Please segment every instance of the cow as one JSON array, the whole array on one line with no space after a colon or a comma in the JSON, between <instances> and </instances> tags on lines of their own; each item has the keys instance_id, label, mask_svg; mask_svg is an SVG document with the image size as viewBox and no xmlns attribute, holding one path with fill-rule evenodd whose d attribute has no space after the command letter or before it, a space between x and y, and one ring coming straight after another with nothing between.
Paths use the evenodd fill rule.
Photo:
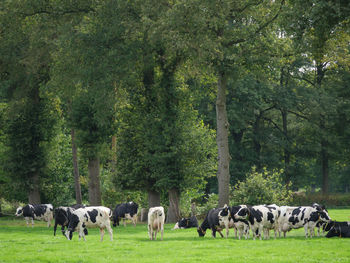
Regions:
<instances>
[{"instance_id":1,"label":"cow","mask_svg":"<svg viewBox=\"0 0 350 263\"><path fill-rule=\"evenodd\" d=\"M334 228L341 227L345 227L350 226L350 222L349 221L347 222L342 222L334 221L330 220L329 222L323 225L323 231L327 231L326 232L330 231L332 227L336 227Z\"/></svg>"},{"instance_id":2,"label":"cow","mask_svg":"<svg viewBox=\"0 0 350 263\"><path fill-rule=\"evenodd\" d=\"M136 203L131 201L131 202L119 204L117 205L116 206L113 212L113 224L114 228L117 224L119 227L119 221L121 217L123 219L124 227L126 226L126 222L125 221L126 219L130 219L134 225L135 227L136 225L137 220L138 204Z\"/></svg>"},{"instance_id":3,"label":"cow","mask_svg":"<svg viewBox=\"0 0 350 263\"><path fill-rule=\"evenodd\" d=\"M92 206L90 207L80 208L73 211L69 220L68 228L65 232L67 239L71 240L74 231L79 231L79 241L82 236L85 242L86 240L84 231L85 227L96 226L100 228L101 243L103 241L104 231L105 227L108 231L110 236L110 240L113 241L113 232L110 223L110 217L112 216L112 212L109 208L102 206Z\"/></svg>"},{"instance_id":4,"label":"cow","mask_svg":"<svg viewBox=\"0 0 350 263\"><path fill-rule=\"evenodd\" d=\"M218 231L222 238L223 237L224 237L222 233L220 232L224 229L226 229L226 238L228 237L229 233L230 215L230 211L229 207L225 204L225 206L221 208L214 208L210 210L209 211L206 216L206 217L200 227L198 227L197 231L200 237L204 237L207 229L211 229L212 231L212 237L216 238L216 232Z\"/></svg>"},{"instance_id":5,"label":"cow","mask_svg":"<svg viewBox=\"0 0 350 263\"><path fill-rule=\"evenodd\" d=\"M252 230L254 240L257 236L262 240L262 232L264 232L264 239L269 238L269 229L276 229L277 219L274 212L266 206L264 205L255 206L251 206L241 205L240 209L232 216L236 219L244 219L248 221L250 229Z\"/></svg>"},{"instance_id":6,"label":"cow","mask_svg":"<svg viewBox=\"0 0 350 263\"><path fill-rule=\"evenodd\" d=\"M237 239L237 231L238 233L238 237L240 240L243 235L246 237L244 238L247 239L249 235L249 222L245 219L238 219L234 218L234 214L235 214L240 210L241 206L240 205L238 206L234 206L230 207L231 220L230 221L230 226L233 225L233 227L235 230L235 236Z\"/></svg>"},{"instance_id":7,"label":"cow","mask_svg":"<svg viewBox=\"0 0 350 263\"><path fill-rule=\"evenodd\" d=\"M288 218L289 218L293 210L297 208L296 206L280 206L280 215L278 221L278 227L279 237L281 236L281 232L283 232L284 237L286 237L286 232L288 232L292 229L289 226L288 222Z\"/></svg>"},{"instance_id":8,"label":"cow","mask_svg":"<svg viewBox=\"0 0 350 263\"><path fill-rule=\"evenodd\" d=\"M322 211L320 211L316 208L311 206L302 206L294 208L282 207L281 210L280 228L284 233L284 237L286 232L292 229L296 229L304 227L306 239L309 235L311 239L314 234L314 229L319 221L328 222L330 221L328 214Z\"/></svg>"},{"instance_id":9,"label":"cow","mask_svg":"<svg viewBox=\"0 0 350 263\"><path fill-rule=\"evenodd\" d=\"M329 217L328 212L325 206L326 205L320 205L317 203L313 203L311 206L315 208L319 211L322 211L327 214L328 218ZM321 227L324 229L324 227L327 223L323 221L319 220L321 221L318 221L316 225L318 236L320 236L320 233ZM324 232L324 230L322 231Z\"/></svg>"},{"instance_id":10,"label":"cow","mask_svg":"<svg viewBox=\"0 0 350 263\"><path fill-rule=\"evenodd\" d=\"M175 225L173 229L173 230L178 229L183 229L195 227L198 227L198 222L196 217L194 216L187 218L183 218L178 221Z\"/></svg>"},{"instance_id":11,"label":"cow","mask_svg":"<svg viewBox=\"0 0 350 263\"><path fill-rule=\"evenodd\" d=\"M34 219L37 220L43 220L47 222L47 226L50 227L51 225L51 221L53 218L53 208L52 204L29 204L23 207L18 207L15 214L17 217L23 215L26 221L27 227L29 224L29 219L31 219L32 223L32 228L34 225Z\"/></svg>"},{"instance_id":12,"label":"cow","mask_svg":"<svg viewBox=\"0 0 350 263\"><path fill-rule=\"evenodd\" d=\"M83 208L86 206L79 204L74 204L76 205L68 206L61 206L55 209L54 216L55 221L54 226L54 236L56 235L57 225L60 225L61 227L62 234L65 235L65 227L67 227L69 223L69 219L73 211L79 208ZM87 231L85 228L84 233L85 231L85 235L87 235Z\"/></svg>"},{"instance_id":13,"label":"cow","mask_svg":"<svg viewBox=\"0 0 350 263\"><path fill-rule=\"evenodd\" d=\"M350 238L350 225L345 225L343 226L333 226L327 234L326 236L327 238L336 237L346 238Z\"/></svg>"},{"instance_id":14,"label":"cow","mask_svg":"<svg viewBox=\"0 0 350 263\"><path fill-rule=\"evenodd\" d=\"M150 240L156 240L157 232L160 231L161 233L161 240L163 240L164 227L165 217L164 208L161 206L157 206L159 207L153 207L149 209L148 216L148 233Z\"/></svg>"}]
</instances>

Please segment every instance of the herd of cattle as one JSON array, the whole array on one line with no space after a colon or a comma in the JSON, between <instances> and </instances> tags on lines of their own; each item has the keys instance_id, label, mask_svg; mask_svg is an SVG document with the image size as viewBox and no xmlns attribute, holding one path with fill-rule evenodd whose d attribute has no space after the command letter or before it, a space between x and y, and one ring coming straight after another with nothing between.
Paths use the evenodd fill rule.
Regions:
<instances>
[{"instance_id":1,"label":"herd of cattle","mask_svg":"<svg viewBox=\"0 0 350 263\"><path fill-rule=\"evenodd\" d=\"M319 237L322 228L324 232L328 232L326 237L350 237L350 222L339 222L331 220L325 207L315 203L311 206L306 206L294 207L288 206L266 205L250 206L244 205L234 206L230 207L226 205L221 208L214 208L209 211L200 227L195 216L188 218L183 218L175 224L174 229L179 229L196 227L199 235L203 237L210 228L213 237L216 237L216 231L223 237L221 231L225 230L228 238L230 228L234 228L236 237L240 239L244 236L246 240L252 232L253 239L260 238L268 239L270 230L273 230L275 238L283 232L284 238L290 230L304 227L306 238L314 236L314 229L317 228ZM138 205L134 202L130 202L117 205L113 211L107 207L101 206L86 206L82 205L60 206L54 210L52 204L29 204L23 207L17 207L16 216L23 216L28 226L31 219L33 225L35 220L45 220L49 228L51 220L55 219L54 232L55 236L59 224L62 232L70 241L75 231L79 232L79 239L84 238L88 233L87 227L94 226L100 228L101 241L103 240L104 232L106 228L112 242L113 238L113 232L111 226L111 218L113 218L113 227L118 225L121 218L125 224L125 219L130 219L135 226L137 222ZM157 233L161 232L161 240L163 240L165 217L164 208L160 206L150 208L148 214L148 235L151 240L156 239Z\"/></svg>"}]
</instances>

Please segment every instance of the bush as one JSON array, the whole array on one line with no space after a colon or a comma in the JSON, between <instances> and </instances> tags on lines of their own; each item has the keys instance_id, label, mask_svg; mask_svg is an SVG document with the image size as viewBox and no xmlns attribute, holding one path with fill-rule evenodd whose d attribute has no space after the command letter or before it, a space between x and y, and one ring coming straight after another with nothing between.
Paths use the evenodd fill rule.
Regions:
<instances>
[{"instance_id":1,"label":"bush","mask_svg":"<svg viewBox=\"0 0 350 263\"><path fill-rule=\"evenodd\" d=\"M197 211L198 213L197 218L202 219L204 219L207 213L210 209L215 208L218 206L218 195L214 193L210 194L209 195L209 196L205 198L206 200L203 205L197 207Z\"/></svg>"},{"instance_id":2,"label":"bush","mask_svg":"<svg viewBox=\"0 0 350 263\"><path fill-rule=\"evenodd\" d=\"M315 192L317 193L293 193L293 200L292 204L296 206L310 205L313 203L318 203L326 206L331 208L334 207L350 207L350 194L330 194L324 195L319 192Z\"/></svg>"},{"instance_id":3,"label":"bush","mask_svg":"<svg viewBox=\"0 0 350 263\"><path fill-rule=\"evenodd\" d=\"M232 188L231 193L231 205L235 205L244 204L251 205L270 204L285 205L290 203L292 195L291 191L287 189L286 185L283 184L283 170L270 172L264 168L263 172L257 172L254 166L250 174L247 174L245 181L240 181Z\"/></svg>"}]
</instances>

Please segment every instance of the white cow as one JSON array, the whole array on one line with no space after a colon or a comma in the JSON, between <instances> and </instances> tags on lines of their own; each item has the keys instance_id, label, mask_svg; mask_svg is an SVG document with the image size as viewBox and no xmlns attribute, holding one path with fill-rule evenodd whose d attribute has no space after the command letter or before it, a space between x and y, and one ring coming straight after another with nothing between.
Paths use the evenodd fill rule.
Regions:
<instances>
[{"instance_id":1,"label":"white cow","mask_svg":"<svg viewBox=\"0 0 350 263\"><path fill-rule=\"evenodd\" d=\"M112 212L109 208L102 206L80 208L72 212L69 222L68 229L66 232L66 237L71 241L73 231L79 231L79 241L82 236L85 242L85 235L84 231L85 227L96 226L100 228L101 241L103 241L104 229L107 228L110 236L110 240L113 241L113 232L110 223L111 223L110 218L112 216Z\"/></svg>"},{"instance_id":2,"label":"white cow","mask_svg":"<svg viewBox=\"0 0 350 263\"><path fill-rule=\"evenodd\" d=\"M160 206L158 207L153 207L149 209L148 216L148 233L150 240L156 240L157 232L160 231L161 231L161 240L163 240L163 236L164 228L165 217L164 208Z\"/></svg>"}]
</instances>

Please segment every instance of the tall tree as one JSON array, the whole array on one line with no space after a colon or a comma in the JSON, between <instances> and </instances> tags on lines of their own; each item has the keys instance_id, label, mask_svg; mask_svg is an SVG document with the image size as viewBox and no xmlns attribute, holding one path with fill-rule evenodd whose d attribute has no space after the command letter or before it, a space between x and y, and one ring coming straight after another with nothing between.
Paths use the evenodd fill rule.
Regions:
<instances>
[{"instance_id":1,"label":"tall tree","mask_svg":"<svg viewBox=\"0 0 350 263\"><path fill-rule=\"evenodd\" d=\"M229 168L230 158L228 140L228 133L229 125L227 116L226 101L227 85L228 81L235 69L239 64L240 58L245 49L254 44L254 40L262 36L268 25L276 19L285 1L276 1L267 2L257 1L179 1L176 9L174 13L174 35L176 38L180 37L181 41L187 48L195 50L200 62L210 66L215 73L217 81L217 90L216 109L218 160L218 170L217 174L219 193L219 206L229 203L229 185L230 179Z\"/></svg>"}]
</instances>

